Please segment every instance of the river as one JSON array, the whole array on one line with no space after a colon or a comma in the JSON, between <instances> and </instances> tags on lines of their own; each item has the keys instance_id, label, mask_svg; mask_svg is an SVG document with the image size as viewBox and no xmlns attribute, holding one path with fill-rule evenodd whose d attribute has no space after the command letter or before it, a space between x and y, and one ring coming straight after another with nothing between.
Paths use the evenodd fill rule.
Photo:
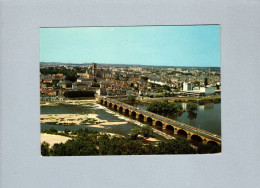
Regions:
<instances>
[{"instance_id":1,"label":"river","mask_svg":"<svg viewBox=\"0 0 260 188\"><path fill-rule=\"evenodd\" d=\"M221 103L208 103L204 104L199 104L197 110L197 115L192 117L189 117L188 111L178 115L174 114L164 114L165 116L173 119L180 122L191 125L192 126L214 133L218 135L221 135ZM138 108L146 110L147 109L147 105L136 105ZM178 103L182 105L184 110L185 110L187 103Z\"/></svg>"},{"instance_id":2,"label":"river","mask_svg":"<svg viewBox=\"0 0 260 188\"><path fill-rule=\"evenodd\" d=\"M47 130L53 127L59 131L63 131L64 129L75 130L82 128L83 129L87 128L93 130L95 130L101 132L105 132L123 135L123 136L128 137L131 130L133 128L142 124L136 120L132 120L120 114L108 109L105 107L99 104L93 103L86 103L88 104L80 105L68 105L46 106L41 106L41 114L98 114L97 118L111 122L120 122L125 121L129 122L127 124L117 125L101 125L104 127L90 127L87 125L70 125L72 126L64 125L63 125L41 124L41 130ZM154 134L155 138L161 140L166 140L163 136L156 134Z\"/></svg>"},{"instance_id":3,"label":"river","mask_svg":"<svg viewBox=\"0 0 260 188\"><path fill-rule=\"evenodd\" d=\"M127 121L127 124L111 125L103 125L103 127L88 127L88 125L73 125L69 126L61 125L41 124L41 130L49 129L53 127L62 132L65 129L76 130L82 128L82 129L87 128L101 132L105 132L123 135L123 136L128 137L131 129L142 124L135 120L130 119L99 104L93 103L88 103L83 105L68 105L46 106L41 106L41 114L98 114L97 118L111 122L118 122ZM221 103L206 103L208 104L198 105L198 108L196 117L190 118L188 116L188 111L178 115L168 114L168 117L176 120L193 126L216 134L221 135ZM155 133L155 138L162 140L167 140L162 136ZM142 109L146 109L148 107L145 105L138 105L136 106ZM168 130L160 130L162 131L173 136L172 132ZM186 103L180 103L185 109ZM177 137L182 135L173 135Z\"/></svg>"}]
</instances>

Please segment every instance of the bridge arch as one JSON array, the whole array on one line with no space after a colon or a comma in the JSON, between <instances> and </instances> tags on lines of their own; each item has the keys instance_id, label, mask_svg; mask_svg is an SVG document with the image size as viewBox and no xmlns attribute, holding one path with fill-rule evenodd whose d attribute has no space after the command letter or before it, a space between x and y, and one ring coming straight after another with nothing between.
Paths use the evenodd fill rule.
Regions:
<instances>
[{"instance_id":1,"label":"bridge arch","mask_svg":"<svg viewBox=\"0 0 260 188\"><path fill-rule=\"evenodd\" d=\"M117 110L117 106L118 107L115 103L114 108L114 110Z\"/></svg>"},{"instance_id":2,"label":"bridge arch","mask_svg":"<svg viewBox=\"0 0 260 188\"><path fill-rule=\"evenodd\" d=\"M176 135L174 127L171 125L166 125L165 130L167 134L174 135L174 132Z\"/></svg>"},{"instance_id":3,"label":"bridge arch","mask_svg":"<svg viewBox=\"0 0 260 188\"><path fill-rule=\"evenodd\" d=\"M174 132L174 127L171 125L166 125L166 129L169 130L173 130Z\"/></svg>"},{"instance_id":4,"label":"bridge arch","mask_svg":"<svg viewBox=\"0 0 260 188\"><path fill-rule=\"evenodd\" d=\"M138 120L141 122L144 122L144 115L143 114L139 114L138 116Z\"/></svg>"},{"instance_id":5,"label":"bridge arch","mask_svg":"<svg viewBox=\"0 0 260 188\"><path fill-rule=\"evenodd\" d=\"M119 113L123 113L123 107L121 105L119 108Z\"/></svg>"},{"instance_id":6,"label":"bridge arch","mask_svg":"<svg viewBox=\"0 0 260 188\"><path fill-rule=\"evenodd\" d=\"M186 137L187 139L187 132L182 129L179 129L177 132L178 135L181 135Z\"/></svg>"},{"instance_id":7,"label":"bridge arch","mask_svg":"<svg viewBox=\"0 0 260 188\"><path fill-rule=\"evenodd\" d=\"M147 124L152 125L153 123L153 119L151 117L147 117L147 121L146 119Z\"/></svg>"},{"instance_id":8,"label":"bridge arch","mask_svg":"<svg viewBox=\"0 0 260 188\"><path fill-rule=\"evenodd\" d=\"M208 141L207 144L209 144L219 146L219 144L217 142L213 141Z\"/></svg>"},{"instance_id":9,"label":"bridge arch","mask_svg":"<svg viewBox=\"0 0 260 188\"><path fill-rule=\"evenodd\" d=\"M102 98L100 102L102 105L104 101L103 100Z\"/></svg>"},{"instance_id":10,"label":"bridge arch","mask_svg":"<svg viewBox=\"0 0 260 188\"><path fill-rule=\"evenodd\" d=\"M109 108L112 108L112 103L110 102L109 104Z\"/></svg>"},{"instance_id":11,"label":"bridge arch","mask_svg":"<svg viewBox=\"0 0 260 188\"><path fill-rule=\"evenodd\" d=\"M125 109L125 115L128 116L129 116L129 109Z\"/></svg>"},{"instance_id":12,"label":"bridge arch","mask_svg":"<svg viewBox=\"0 0 260 188\"><path fill-rule=\"evenodd\" d=\"M162 129L163 125L164 124L160 121L156 121L155 124L157 128Z\"/></svg>"},{"instance_id":13,"label":"bridge arch","mask_svg":"<svg viewBox=\"0 0 260 188\"><path fill-rule=\"evenodd\" d=\"M198 142L202 142L203 141L201 137L197 135L196 136L195 134L191 136L191 140L198 141Z\"/></svg>"},{"instance_id":14,"label":"bridge arch","mask_svg":"<svg viewBox=\"0 0 260 188\"><path fill-rule=\"evenodd\" d=\"M104 104L105 105L107 106L107 101L105 101Z\"/></svg>"},{"instance_id":15,"label":"bridge arch","mask_svg":"<svg viewBox=\"0 0 260 188\"><path fill-rule=\"evenodd\" d=\"M134 111L132 111L131 116L133 119L136 119L136 112Z\"/></svg>"}]
</instances>

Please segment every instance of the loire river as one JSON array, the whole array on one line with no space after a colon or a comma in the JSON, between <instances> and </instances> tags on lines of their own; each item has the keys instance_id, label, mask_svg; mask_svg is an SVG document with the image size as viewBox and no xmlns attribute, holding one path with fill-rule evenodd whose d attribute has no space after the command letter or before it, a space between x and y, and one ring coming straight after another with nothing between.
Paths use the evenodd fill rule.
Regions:
<instances>
[{"instance_id":1,"label":"loire river","mask_svg":"<svg viewBox=\"0 0 260 188\"><path fill-rule=\"evenodd\" d=\"M53 127L59 131L63 131L64 129L75 130L82 128L83 129L87 128L93 130L95 130L101 132L105 132L123 135L124 136L128 138L132 128L133 128L142 124L135 120L132 120L118 113L116 113L99 104L93 103L88 103L84 105L68 105L46 106L41 106L41 114L98 114L97 118L111 122L120 122L125 121L129 122L127 124L111 125L102 125L102 129L101 127L88 127L88 125L64 125L42 124L41 122L41 130L47 130ZM162 140L166 140L164 137L156 134L154 134L155 138Z\"/></svg>"},{"instance_id":2,"label":"loire river","mask_svg":"<svg viewBox=\"0 0 260 188\"><path fill-rule=\"evenodd\" d=\"M218 135L221 135L221 103L207 103L202 105L198 105L197 112L196 116L189 118L189 116L188 112L184 112L184 113L178 115L170 114L164 115L167 117L186 124L205 130L214 133ZM145 105L136 105L141 109L147 110L147 106ZM185 108L187 103L178 103L182 105L185 110Z\"/></svg>"},{"instance_id":3,"label":"loire river","mask_svg":"<svg viewBox=\"0 0 260 188\"><path fill-rule=\"evenodd\" d=\"M131 130L133 128L141 124L137 121L132 120L129 122L129 118L122 115L114 112L110 110L105 107L95 103L88 103L84 105L69 105L47 106L41 106L41 114L97 114L99 119L103 120L107 120L110 122L117 122L128 121L128 124L116 125L103 125L103 127L88 127L88 125L70 125L72 126L41 124L41 129L45 130L53 127L61 131L65 129L75 130L82 128L87 128L101 132L104 131L109 133L113 133L122 135L127 137ZM208 104L199 105L198 108L197 114L195 117L189 118L187 112L177 115L167 115L168 117L176 120L193 126L198 128L203 129L216 134L221 135L221 104L219 103L213 104L215 103L206 103ZM138 105L139 108L145 109L148 107L145 105ZM164 140L162 136L156 134L156 138ZM185 103L179 103L181 104L185 107ZM170 133L166 131L168 130L162 132Z\"/></svg>"}]
</instances>

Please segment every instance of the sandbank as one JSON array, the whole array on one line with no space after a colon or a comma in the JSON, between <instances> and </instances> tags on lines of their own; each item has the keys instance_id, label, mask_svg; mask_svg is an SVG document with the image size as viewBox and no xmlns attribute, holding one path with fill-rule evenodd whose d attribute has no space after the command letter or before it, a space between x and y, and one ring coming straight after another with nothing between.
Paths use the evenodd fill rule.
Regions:
<instances>
[{"instance_id":1,"label":"sandbank","mask_svg":"<svg viewBox=\"0 0 260 188\"><path fill-rule=\"evenodd\" d=\"M71 139L71 138L64 136L58 135L54 135L45 133L41 133L41 143L45 142L44 141L50 144L50 148L51 147L56 143L64 143L69 140Z\"/></svg>"}]
</instances>

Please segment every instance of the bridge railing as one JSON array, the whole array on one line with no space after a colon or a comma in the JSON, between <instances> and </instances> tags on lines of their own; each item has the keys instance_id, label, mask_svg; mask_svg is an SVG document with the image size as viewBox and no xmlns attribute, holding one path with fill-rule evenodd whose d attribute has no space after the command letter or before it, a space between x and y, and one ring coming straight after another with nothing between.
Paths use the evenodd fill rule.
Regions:
<instances>
[{"instance_id":1,"label":"bridge railing","mask_svg":"<svg viewBox=\"0 0 260 188\"><path fill-rule=\"evenodd\" d=\"M132 110L134 110L145 115L150 116L151 116L160 120L167 123L172 124L181 128L183 128L190 131L190 132L198 134L202 136L204 136L217 141L221 141L221 137L220 136L213 133L209 132L205 130L199 129L187 124L179 122L175 120L159 115L155 113L146 111L147 110L140 109L136 107L121 102L113 99L101 97L101 98L114 103L118 105L120 105L128 108Z\"/></svg>"}]
</instances>

